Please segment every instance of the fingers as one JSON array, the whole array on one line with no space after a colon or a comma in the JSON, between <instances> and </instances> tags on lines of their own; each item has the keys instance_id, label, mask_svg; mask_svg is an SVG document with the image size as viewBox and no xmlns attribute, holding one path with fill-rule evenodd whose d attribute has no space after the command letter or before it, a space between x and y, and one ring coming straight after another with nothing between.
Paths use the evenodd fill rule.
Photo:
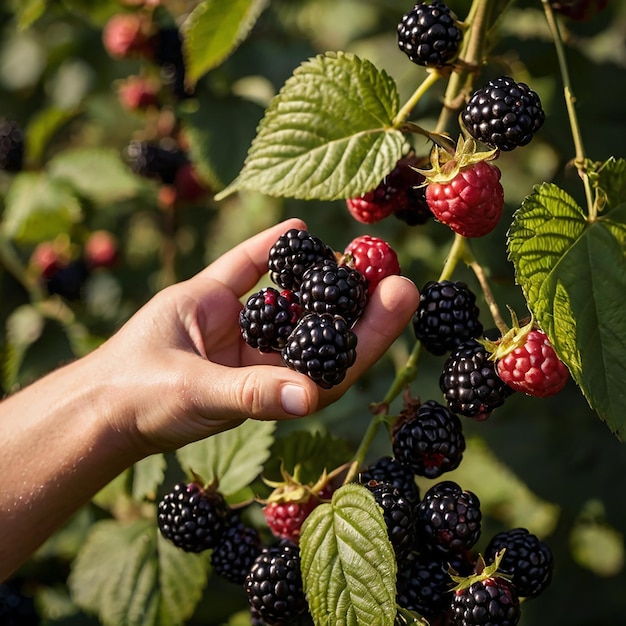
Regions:
<instances>
[{"instance_id":1,"label":"fingers","mask_svg":"<svg viewBox=\"0 0 626 626\"><path fill-rule=\"evenodd\" d=\"M251 289L267 271L267 265L269 249L281 235L291 228L306 229L306 225L302 220L294 218L284 221L270 228L243 242L223 255L198 274L197 279L212 278L229 287L239 298Z\"/></svg>"}]
</instances>

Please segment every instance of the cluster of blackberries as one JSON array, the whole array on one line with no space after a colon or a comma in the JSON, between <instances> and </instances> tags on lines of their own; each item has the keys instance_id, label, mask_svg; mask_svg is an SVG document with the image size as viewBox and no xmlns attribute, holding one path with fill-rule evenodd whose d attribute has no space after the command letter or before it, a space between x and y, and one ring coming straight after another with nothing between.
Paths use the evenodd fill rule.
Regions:
<instances>
[{"instance_id":1,"label":"cluster of blackberries","mask_svg":"<svg viewBox=\"0 0 626 626\"><path fill-rule=\"evenodd\" d=\"M266 287L251 295L240 312L239 323L242 335L247 344L264 352L277 351L281 353L283 362L290 368L306 375L323 388L330 388L340 383L355 360L357 339L351 328L363 313L369 298L368 281L359 270L338 261L333 250L306 230L291 229L280 237L270 249L268 259L270 278L278 288Z\"/></svg>"},{"instance_id":2,"label":"cluster of blackberries","mask_svg":"<svg viewBox=\"0 0 626 626\"><path fill-rule=\"evenodd\" d=\"M257 529L244 521L241 512L229 507L223 496L215 486L204 487L196 482L180 482L158 502L157 517L158 527L163 537L182 550L193 553L211 550L211 563L214 573L234 584L243 586L247 594L251 614L255 623L270 626L292 623L300 617L308 614L308 607L302 585L299 548L296 543L286 540L270 545L264 543Z\"/></svg>"}]
</instances>

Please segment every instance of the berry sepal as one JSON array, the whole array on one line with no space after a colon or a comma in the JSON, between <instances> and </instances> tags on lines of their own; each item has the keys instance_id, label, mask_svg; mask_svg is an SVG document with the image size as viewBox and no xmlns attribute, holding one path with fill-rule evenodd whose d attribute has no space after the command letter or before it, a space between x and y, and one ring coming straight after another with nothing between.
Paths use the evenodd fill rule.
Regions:
<instances>
[{"instance_id":1,"label":"berry sepal","mask_svg":"<svg viewBox=\"0 0 626 626\"><path fill-rule=\"evenodd\" d=\"M511 315L512 325L510 329L503 335L495 341L483 338L478 340L490 353L489 360L497 362L518 348L524 345L531 331L538 328L536 323L532 314L529 322L523 325L520 324L516 314L511 308L507 306Z\"/></svg>"},{"instance_id":2,"label":"berry sepal","mask_svg":"<svg viewBox=\"0 0 626 626\"><path fill-rule=\"evenodd\" d=\"M488 565L486 564L482 555L478 556L474 572L467 576L460 576L451 569L450 574L451 579L458 584L450 591L458 591L467 589L474 584L494 577L503 578L511 583L512 577L504 572L500 571L500 565L506 549L504 548L495 554L493 562Z\"/></svg>"}]
</instances>

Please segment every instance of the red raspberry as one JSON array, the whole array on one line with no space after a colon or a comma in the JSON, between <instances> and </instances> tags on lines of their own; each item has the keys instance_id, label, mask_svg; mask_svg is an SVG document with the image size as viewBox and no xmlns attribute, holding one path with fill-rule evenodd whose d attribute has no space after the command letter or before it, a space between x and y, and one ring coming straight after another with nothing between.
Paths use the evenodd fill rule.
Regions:
<instances>
[{"instance_id":1,"label":"red raspberry","mask_svg":"<svg viewBox=\"0 0 626 626\"><path fill-rule=\"evenodd\" d=\"M365 276L368 282L368 289L370 296L380 281L387 276L400 274L401 270L396 252L392 248L386 241L374 236L364 235L353 239L344 251L344 258L349 257L348 261Z\"/></svg>"},{"instance_id":2,"label":"red raspberry","mask_svg":"<svg viewBox=\"0 0 626 626\"><path fill-rule=\"evenodd\" d=\"M131 13L114 14L105 25L102 36L104 46L111 57L118 58L130 58L138 56L151 57L153 45L149 36L147 23L139 14Z\"/></svg>"},{"instance_id":3,"label":"red raspberry","mask_svg":"<svg viewBox=\"0 0 626 626\"><path fill-rule=\"evenodd\" d=\"M493 230L501 217L504 204L504 192L500 182L501 171L486 161L480 161L460 169L457 175L447 182L430 182L426 189L426 200L432 212L438 220L447 225L455 232L465 237L482 237Z\"/></svg>"},{"instance_id":4,"label":"red raspberry","mask_svg":"<svg viewBox=\"0 0 626 626\"><path fill-rule=\"evenodd\" d=\"M158 86L155 82L140 76L131 76L119 84L118 91L118 98L123 107L132 111L142 110L158 104Z\"/></svg>"},{"instance_id":5,"label":"red raspberry","mask_svg":"<svg viewBox=\"0 0 626 626\"><path fill-rule=\"evenodd\" d=\"M569 376L568 369L558 358L551 343L545 333L538 329L533 329L526 336L525 343L514 348L497 361L496 367L499 377L513 389L535 397L547 397L558 393L565 385Z\"/></svg>"}]
</instances>

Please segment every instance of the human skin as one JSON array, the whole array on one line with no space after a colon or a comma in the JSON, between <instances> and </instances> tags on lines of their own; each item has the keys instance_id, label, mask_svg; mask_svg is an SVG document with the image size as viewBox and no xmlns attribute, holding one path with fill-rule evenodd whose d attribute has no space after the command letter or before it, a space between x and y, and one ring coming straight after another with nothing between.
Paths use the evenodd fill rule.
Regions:
<instances>
[{"instance_id":1,"label":"human skin","mask_svg":"<svg viewBox=\"0 0 626 626\"><path fill-rule=\"evenodd\" d=\"M243 296L255 287L267 270L268 249L289 228L307 228L303 221L291 218L238 245L190 279L171 286L158 293L101 346L88 355L58 369L0 402L0 581L10 576L41 544L102 487L134 463L154 453L166 452L234 427L248 419L281 420L307 416L336 400L384 354L408 323L419 302L418 290L410 280L396 275L384 279L374 292L363 316L354 329L358 337L357 360L341 384L330 390L323 390L305 376L282 366L279 354L263 354L244 343L237 323Z\"/></svg>"}]
</instances>

